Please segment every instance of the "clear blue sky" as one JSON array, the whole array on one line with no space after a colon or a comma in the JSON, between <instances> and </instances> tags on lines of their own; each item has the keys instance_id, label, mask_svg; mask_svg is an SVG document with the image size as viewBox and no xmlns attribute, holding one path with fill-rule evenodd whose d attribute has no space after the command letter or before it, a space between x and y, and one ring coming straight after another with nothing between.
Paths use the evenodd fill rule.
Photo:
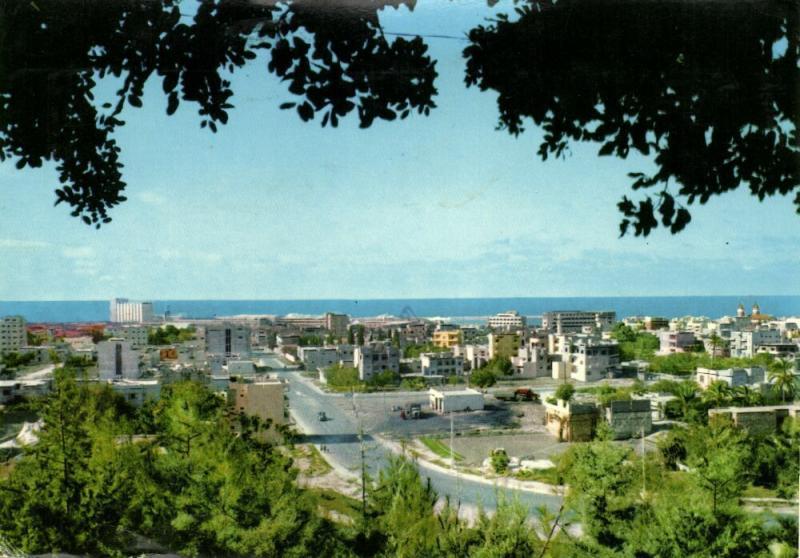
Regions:
<instances>
[{"instance_id":1,"label":"clear blue sky","mask_svg":"<svg viewBox=\"0 0 800 558\"><path fill-rule=\"evenodd\" d=\"M167 117L160 82L150 81L143 109L125 108L126 125L116 135L123 150L129 201L113 211L113 222L97 231L70 217L66 207L53 207L56 172L51 168L20 172L9 162L0 165L0 300L104 299L119 295L134 298L348 298L728 294L797 294L800 281L800 221L789 199L778 198L759 203L743 189L693 209L694 222L677 237L659 230L648 239L618 238L616 201L628 191L627 171L650 170L646 159L597 158L595 145L577 145L566 160L542 162L535 155L540 136L534 127L516 139L496 129L495 95L464 88L463 40L427 39L439 68L437 108L429 117L413 116L401 123L376 122L369 130L359 130L353 117L333 129L302 123L293 112L278 110L279 103L293 99L282 84L267 72L261 59L235 75L235 105L230 122L215 135L200 129L195 106L184 103L174 117ZM483 2L422 0L415 11L386 12L382 24L391 31L461 35L491 12Z\"/></svg>"}]
</instances>

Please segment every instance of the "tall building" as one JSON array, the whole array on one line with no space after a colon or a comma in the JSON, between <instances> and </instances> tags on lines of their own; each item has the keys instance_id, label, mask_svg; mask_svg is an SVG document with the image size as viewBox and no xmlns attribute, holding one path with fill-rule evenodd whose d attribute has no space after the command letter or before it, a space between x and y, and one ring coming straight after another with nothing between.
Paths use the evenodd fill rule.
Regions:
<instances>
[{"instance_id":1,"label":"tall building","mask_svg":"<svg viewBox=\"0 0 800 558\"><path fill-rule=\"evenodd\" d=\"M25 319L21 316L7 316L0 319L0 354L18 351L27 344L26 325Z\"/></svg>"},{"instance_id":2,"label":"tall building","mask_svg":"<svg viewBox=\"0 0 800 558\"><path fill-rule=\"evenodd\" d=\"M489 328L506 330L510 330L524 328L526 324L526 318L516 311L510 310L512 311L503 312L489 317L487 324Z\"/></svg>"},{"instance_id":3,"label":"tall building","mask_svg":"<svg viewBox=\"0 0 800 558\"><path fill-rule=\"evenodd\" d=\"M97 347L99 375L101 380L130 380L139 378L139 353L132 348L131 342L120 338L113 338L98 343Z\"/></svg>"},{"instance_id":4,"label":"tall building","mask_svg":"<svg viewBox=\"0 0 800 558\"><path fill-rule=\"evenodd\" d=\"M616 312L612 311L552 311L543 313L542 320L542 328L551 332L581 332L584 327L589 327L601 329L610 329L616 321Z\"/></svg>"},{"instance_id":5,"label":"tall building","mask_svg":"<svg viewBox=\"0 0 800 558\"><path fill-rule=\"evenodd\" d=\"M325 314L325 327L331 334L340 339L347 336L348 327L350 323L349 316L345 314L337 314L329 312Z\"/></svg>"},{"instance_id":6,"label":"tall building","mask_svg":"<svg viewBox=\"0 0 800 558\"><path fill-rule=\"evenodd\" d=\"M510 359L518 354L518 351L521 346L522 337L516 333L493 333L488 335L489 347L489 359L493 358Z\"/></svg>"},{"instance_id":7,"label":"tall building","mask_svg":"<svg viewBox=\"0 0 800 558\"><path fill-rule=\"evenodd\" d=\"M111 300L110 305L110 321L114 323L137 323L150 322L154 320L153 306L152 302L142 302L132 301L122 298L116 298Z\"/></svg>"},{"instance_id":8,"label":"tall building","mask_svg":"<svg viewBox=\"0 0 800 558\"><path fill-rule=\"evenodd\" d=\"M389 370L397 373L399 370L400 354L397 348L389 344L376 342L363 346L355 347L353 356L354 366L359 372L359 379L363 381L369 380L373 375L383 371Z\"/></svg>"},{"instance_id":9,"label":"tall building","mask_svg":"<svg viewBox=\"0 0 800 558\"><path fill-rule=\"evenodd\" d=\"M242 356L249 356L251 352L250 335L250 328L245 326L227 323L223 323L219 325L208 325L205 329L205 336L206 352L210 354L221 355L228 357L235 355Z\"/></svg>"}]
</instances>

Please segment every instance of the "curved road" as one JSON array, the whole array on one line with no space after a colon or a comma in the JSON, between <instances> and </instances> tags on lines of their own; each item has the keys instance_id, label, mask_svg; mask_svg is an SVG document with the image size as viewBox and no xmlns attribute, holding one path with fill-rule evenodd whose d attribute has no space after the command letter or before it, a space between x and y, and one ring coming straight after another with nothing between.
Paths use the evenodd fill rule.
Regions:
<instances>
[{"instance_id":1,"label":"curved road","mask_svg":"<svg viewBox=\"0 0 800 558\"><path fill-rule=\"evenodd\" d=\"M356 403L352 412L344 412L335 401L345 395L321 393L297 372L284 372L278 374L289 381L288 397L290 411L299 427L303 430L308 441L318 446L323 445L327 446L326 458L338 469L344 469L356 476L360 475L361 459L361 448ZM498 495L502 493L509 498L516 498L531 511L542 505L554 510L560 505L561 498L557 496L534 493L528 491L504 488L452 475L420 464L420 472L423 477L430 479L431 485L440 497L449 497L451 502L474 508L481 504L487 509L495 509ZM371 436L370 431L364 431L365 462L371 477L376 478L391 452ZM325 412L329 420L322 422L317 419L320 411Z\"/></svg>"}]
</instances>

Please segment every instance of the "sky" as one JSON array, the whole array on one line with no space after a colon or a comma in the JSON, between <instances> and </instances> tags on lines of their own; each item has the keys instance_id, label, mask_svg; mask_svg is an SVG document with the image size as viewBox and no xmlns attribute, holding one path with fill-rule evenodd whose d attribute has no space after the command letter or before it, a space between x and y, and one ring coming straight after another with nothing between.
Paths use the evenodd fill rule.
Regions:
<instances>
[{"instance_id":1,"label":"sky","mask_svg":"<svg viewBox=\"0 0 800 558\"><path fill-rule=\"evenodd\" d=\"M96 230L69 216L68 207L53 205L58 178L53 168L16 170L13 161L0 163L0 300L139 299L271 299L681 295L800 294L800 221L789 198L774 198L760 203L743 188L692 208L693 222L676 237L659 229L646 238L618 237L618 200L629 191L628 172L652 170L648 159L597 157L598 145L574 145L567 159L542 161L535 155L542 135L532 124L518 139L497 129L496 94L464 87L463 39L426 38L439 69L437 107L429 117L414 115L402 122L377 122L363 131L352 114L335 129L302 122L293 111L279 111L279 103L294 100L284 84L267 72L262 57L234 75L235 107L217 135L200 128L195 106L184 102L174 116L167 117L160 81L149 82L142 109L125 108L126 125L115 133L122 152L128 201L112 210L113 223ZM482 1L420 0L414 11L389 9L381 16L385 31L461 36L495 12Z\"/></svg>"}]
</instances>

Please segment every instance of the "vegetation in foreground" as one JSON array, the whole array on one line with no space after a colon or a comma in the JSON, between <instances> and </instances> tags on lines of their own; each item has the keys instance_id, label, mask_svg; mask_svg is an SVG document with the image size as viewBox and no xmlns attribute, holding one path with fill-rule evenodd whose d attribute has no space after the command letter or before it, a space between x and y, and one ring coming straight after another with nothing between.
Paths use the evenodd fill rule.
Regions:
<instances>
[{"instance_id":1,"label":"vegetation in foreground","mask_svg":"<svg viewBox=\"0 0 800 558\"><path fill-rule=\"evenodd\" d=\"M502 500L495 514L479 513L471 524L460 519L456 501L437 507L437 495L422 479L413 461L397 456L370 486L363 502L341 501L322 491L298 487L290 453L263 440L259 433L272 426L230 414L222 400L198 383L184 382L167 386L160 402L134 410L107 388L90 388L77 382L73 370L59 369L53 393L34 404L45 422L38 445L26 448L0 486L0 536L31 553L57 551L96 555L123 555L133 533L149 537L185 555L388 557L570 557L574 556L705 557L771 556L770 545L790 555L796 532L793 519L766 520L742 511L738 499L762 468L766 476L796 480L800 436L793 422L776 438L755 446L742 432L723 422L695 426L669 436L658 453L641 460L629 448L604 440L576 445L559 460L558 474L572 489L559 510L537 510L533 520L521 504ZM755 458L753 450L780 443L777 460ZM577 536L569 524L580 523L583 535ZM348 521L333 521L327 516L348 515ZM689 466L689 471L676 470L679 463Z\"/></svg>"}]
</instances>

